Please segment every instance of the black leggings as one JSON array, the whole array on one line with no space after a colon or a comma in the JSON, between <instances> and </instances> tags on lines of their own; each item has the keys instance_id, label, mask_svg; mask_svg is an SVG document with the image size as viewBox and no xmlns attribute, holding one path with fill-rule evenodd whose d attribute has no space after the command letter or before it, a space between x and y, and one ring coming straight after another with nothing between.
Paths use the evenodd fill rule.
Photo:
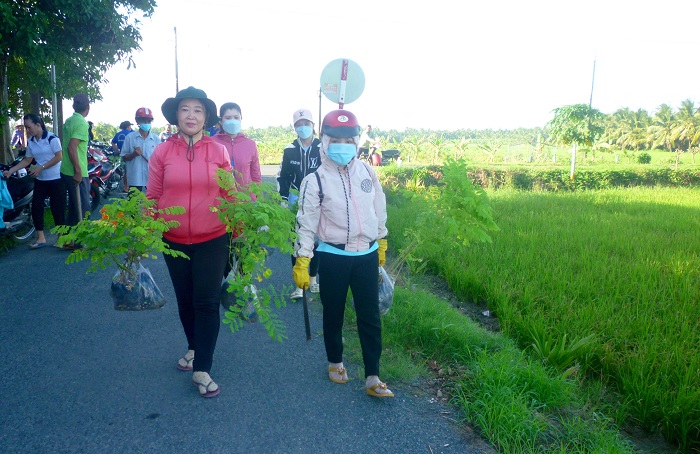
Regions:
<instances>
[{"instance_id":1,"label":"black leggings","mask_svg":"<svg viewBox=\"0 0 700 454\"><path fill-rule=\"evenodd\" d=\"M361 256L346 256L323 252L319 252L320 259L319 274L324 283L320 288L320 296L323 307L323 322L324 340L328 361L332 363L340 363L343 359L342 331L345 307L348 289L352 291L366 377L372 375L379 375L379 362L382 348L381 323L378 305L378 255L376 251Z\"/></svg>"},{"instance_id":2,"label":"black leggings","mask_svg":"<svg viewBox=\"0 0 700 454\"><path fill-rule=\"evenodd\" d=\"M197 371L210 372L220 324L219 307L219 297L222 279L229 253L229 235L225 234L209 241L189 245L172 242L164 238L165 242L173 249L185 253L189 259L164 255L177 299L180 319L188 342L188 349L196 351L192 370Z\"/></svg>"},{"instance_id":3,"label":"black leggings","mask_svg":"<svg viewBox=\"0 0 700 454\"><path fill-rule=\"evenodd\" d=\"M47 196L49 197L51 212L56 226L65 225L66 199L66 191L63 182L59 178L54 180L35 180L34 189L32 200L32 216L34 227L39 231L44 231L44 202Z\"/></svg>"}]
</instances>

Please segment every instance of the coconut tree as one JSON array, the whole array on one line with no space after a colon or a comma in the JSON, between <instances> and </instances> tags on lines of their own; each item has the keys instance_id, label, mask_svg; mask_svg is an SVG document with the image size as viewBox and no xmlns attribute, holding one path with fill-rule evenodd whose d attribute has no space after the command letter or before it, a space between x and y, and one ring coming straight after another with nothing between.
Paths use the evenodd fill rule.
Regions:
<instances>
[{"instance_id":1,"label":"coconut tree","mask_svg":"<svg viewBox=\"0 0 700 454\"><path fill-rule=\"evenodd\" d=\"M694 102L687 98L681 105L676 115L675 127L673 129L673 138L678 141L681 149L685 152L691 151L700 141L700 116L699 109L695 107ZM695 163L695 153L692 153L693 163Z\"/></svg>"},{"instance_id":2,"label":"coconut tree","mask_svg":"<svg viewBox=\"0 0 700 454\"><path fill-rule=\"evenodd\" d=\"M657 147L661 146L668 151L673 151L675 140L673 131L675 126L676 118L674 113L672 107L667 104L660 105L655 113L651 123L647 130L649 134L653 147Z\"/></svg>"}]
</instances>

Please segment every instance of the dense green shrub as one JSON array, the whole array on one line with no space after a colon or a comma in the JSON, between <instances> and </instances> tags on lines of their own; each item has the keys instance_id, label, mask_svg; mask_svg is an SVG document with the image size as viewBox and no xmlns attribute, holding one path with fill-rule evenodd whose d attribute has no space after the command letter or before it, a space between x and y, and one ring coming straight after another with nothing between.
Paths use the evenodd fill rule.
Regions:
<instances>
[{"instance_id":1,"label":"dense green shrub","mask_svg":"<svg viewBox=\"0 0 700 454\"><path fill-rule=\"evenodd\" d=\"M649 164L651 161L651 156L649 153L643 152L637 156L637 162L640 164Z\"/></svg>"},{"instance_id":2,"label":"dense green shrub","mask_svg":"<svg viewBox=\"0 0 700 454\"><path fill-rule=\"evenodd\" d=\"M675 187L689 187L700 186L700 170L675 170L667 168L656 168L628 170L582 170L575 173L574 179L570 178L568 170L562 169L534 169L513 167L505 169L481 168L468 169L467 174L476 185L493 190L505 188L523 190L550 191L564 191L608 189L618 187L640 187L644 186ZM430 187L442 179L442 166L427 166L411 168L382 168L383 173L395 184L400 184L405 187L414 187L418 185Z\"/></svg>"}]
</instances>

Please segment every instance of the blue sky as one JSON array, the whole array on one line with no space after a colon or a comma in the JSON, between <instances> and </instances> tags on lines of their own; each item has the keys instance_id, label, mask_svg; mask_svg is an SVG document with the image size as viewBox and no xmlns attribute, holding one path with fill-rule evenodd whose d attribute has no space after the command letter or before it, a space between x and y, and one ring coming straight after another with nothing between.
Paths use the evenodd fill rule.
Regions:
<instances>
[{"instance_id":1,"label":"blue sky","mask_svg":"<svg viewBox=\"0 0 700 454\"><path fill-rule=\"evenodd\" d=\"M557 106L589 102L594 58L596 70L593 106L608 114L621 107L647 109L651 114L663 102L675 107L688 98L700 103L700 61L697 56L700 45L696 22L700 16L700 1L637 2L624 0L455 2L451 0L436 0L428 2L386 0L343 2L316 0L302 2L222 0L161 0L152 18L143 20L141 50L133 55L136 70L120 63L105 75L109 81L102 89L104 100L94 104L88 119L116 124L132 117L139 106L150 107L157 113L156 125L165 125L159 105L175 93L175 47L173 27L177 27L179 88L191 85L204 89L218 105L231 100L242 105L244 127L290 126L293 111L304 106L318 116L320 75L325 65L338 58L350 58L363 69L366 82L362 96L345 107L355 112L362 123L385 129L423 128L430 129L503 129L544 126ZM324 99L321 106L323 114L338 106Z\"/></svg>"}]
</instances>

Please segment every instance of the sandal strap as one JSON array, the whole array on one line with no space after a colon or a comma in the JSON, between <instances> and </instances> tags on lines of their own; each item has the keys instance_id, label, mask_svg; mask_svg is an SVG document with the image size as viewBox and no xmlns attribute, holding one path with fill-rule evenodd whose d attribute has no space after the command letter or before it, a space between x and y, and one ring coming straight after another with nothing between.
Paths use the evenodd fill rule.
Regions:
<instances>
[{"instance_id":1,"label":"sandal strap","mask_svg":"<svg viewBox=\"0 0 700 454\"><path fill-rule=\"evenodd\" d=\"M211 390L208 388L212 385L216 385L216 384L210 376L209 379L208 383L204 384L203 382L193 380L193 381L198 387L202 387L204 388L206 392L211 392L216 390Z\"/></svg>"}]
</instances>

